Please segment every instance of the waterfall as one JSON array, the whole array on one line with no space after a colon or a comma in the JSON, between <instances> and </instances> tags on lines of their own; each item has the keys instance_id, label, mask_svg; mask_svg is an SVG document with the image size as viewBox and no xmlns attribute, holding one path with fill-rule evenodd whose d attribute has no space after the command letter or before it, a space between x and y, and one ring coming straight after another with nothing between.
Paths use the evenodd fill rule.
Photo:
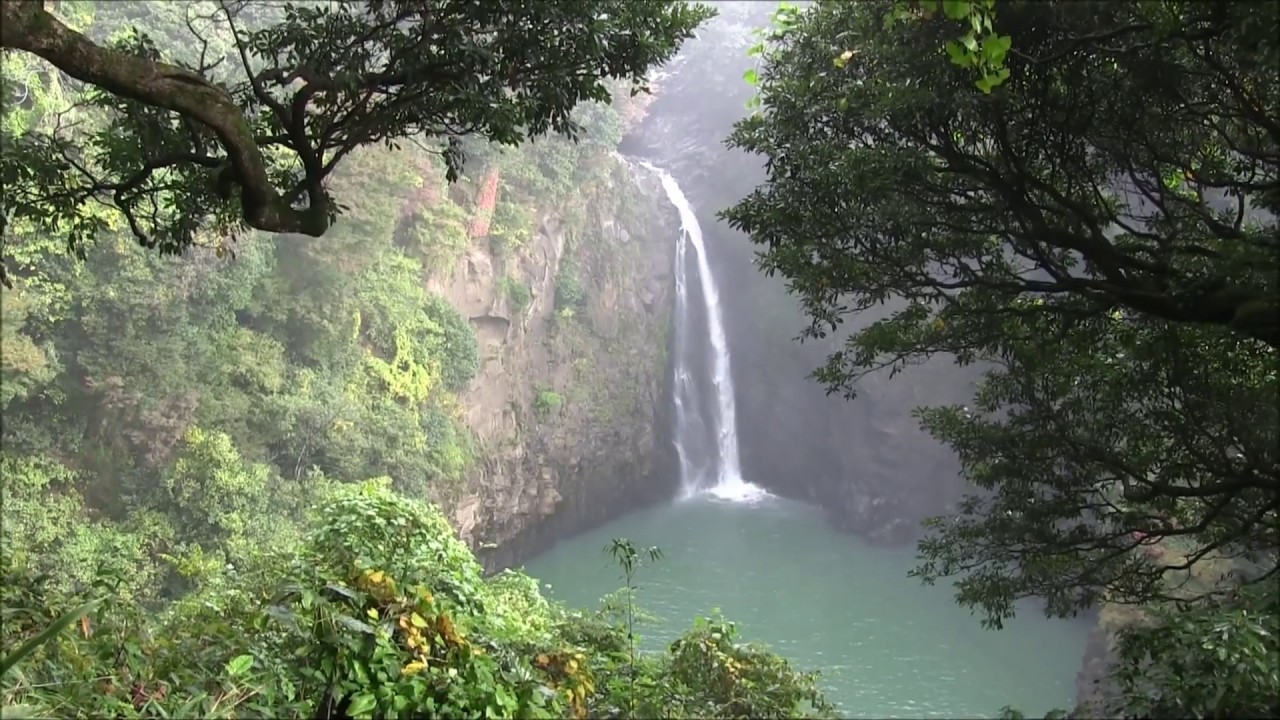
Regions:
<instances>
[{"instance_id":1,"label":"waterfall","mask_svg":"<svg viewBox=\"0 0 1280 720\"><path fill-rule=\"evenodd\" d=\"M733 381L720 301L699 224L692 207L673 177L661 169L645 163L640 163L658 176L669 199L678 210L681 221L681 235L677 244L675 267L676 298L674 338L674 433L681 474L681 490L684 497L706 493L725 500L750 501L766 497L767 491L743 479L740 466ZM702 337L694 331L696 304L691 302L689 281L697 278L707 332ZM692 266L688 261L691 253L696 261ZM713 397L704 395L709 389Z\"/></svg>"}]
</instances>

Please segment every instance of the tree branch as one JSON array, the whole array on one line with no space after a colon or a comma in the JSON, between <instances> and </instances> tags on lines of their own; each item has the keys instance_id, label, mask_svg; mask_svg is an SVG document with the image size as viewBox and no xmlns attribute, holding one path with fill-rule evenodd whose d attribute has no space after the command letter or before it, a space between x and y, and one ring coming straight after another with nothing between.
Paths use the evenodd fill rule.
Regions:
<instances>
[{"instance_id":1,"label":"tree branch","mask_svg":"<svg viewBox=\"0 0 1280 720\"><path fill-rule=\"evenodd\" d=\"M41 57L69 75L117 95L172 111L210 128L226 152L239 188L243 219L252 227L269 232L321 236L329 227L329 209L326 203L297 210L284 201L270 180L266 161L242 112L226 90L189 71L167 63L153 61L97 45L82 34L72 30L45 9L43 0L6 0L0 4L0 46L27 51Z\"/></svg>"}]
</instances>

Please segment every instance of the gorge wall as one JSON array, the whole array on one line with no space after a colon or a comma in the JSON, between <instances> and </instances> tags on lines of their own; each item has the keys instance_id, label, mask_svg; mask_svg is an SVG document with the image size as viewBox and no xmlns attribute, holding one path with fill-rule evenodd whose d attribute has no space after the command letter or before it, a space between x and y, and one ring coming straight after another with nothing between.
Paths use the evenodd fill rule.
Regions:
<instances>
[{"instance_id":1,"label":"gorge wall","mask_svg":"<svg viewBox=\"0 0 1280 720\"><path fill-rule=\"evenodd\" d=\"M515 564L563 536L605 522L624 510L671 496L675 474L654 471L661 463L667 334L672 312L672 256L679 225L655 178L612 154L599 159L606 166L574 207L530 208L537 217L536 228L520 250L503 254L476 243L450 270L430 279L427 287L449 300L476 327L481 358L479 373L459 398L466 424L479 442L478 460L461 487L438 498L454 519L457 529L490 569Z\"/></svg>"}]
</instances>

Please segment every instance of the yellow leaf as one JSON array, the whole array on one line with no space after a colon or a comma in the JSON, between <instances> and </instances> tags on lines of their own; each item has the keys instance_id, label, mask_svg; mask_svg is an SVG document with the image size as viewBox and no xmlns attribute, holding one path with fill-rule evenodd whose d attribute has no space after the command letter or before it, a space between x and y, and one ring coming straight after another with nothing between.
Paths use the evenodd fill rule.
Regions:
<instances>
[{"instance_id":1,"label":"yellow leaf","mask_svg":"<svg viewBox=\"0 0 1280 720\"><path fill-rule=\"evenodd\" d=\"M459 644L462 642L461 634L457 631L450 617L443 614L438 617L438 623L439 633L452 643Z\"/></svg>"},{"instance_id":2,"label":"yellow leaf","mask_svg":"<svg viewBox=\"0 0 1280 720\"><path fill-rule=\"evenodd\" d=\"M381 571L377 571L372 573L369 577L369 582L373 584L380 584L384 581L386 577L385 572Z\"/></svg>"},{"instance_id":3,"label":"yellow leaf","mask_svg":"<svg viewBox=\"0 0 1280 720\"><path fill-rule=\"evenodd\" d=\"M426 662L421 660L416 660L409 663L402 668L402 675L412 675L420 672L426 668Z\"/></svg>"},{"instance_id":4,"label":"yellow leaf","mask_svg":"<svg viewBox=\"0 0 1280 720\"><path fill-rule=\"evenodd\" d=\"M577 669L578 665L576 660L570 659L566 665L568 673L574 673Z\"/></svg>"},{"instance_id":5,"label":"yellow leaf","mask_svg":"<svg viewBox=\"0 0 1280 720\"><path fill-rule=\"evenodd\" d=\"M379 616L378 610L374 608L370 608L366 611L368 616L373 619L377 619Z\"/></svg>"},{"instance_id":6,"label":"yellow leaf","mask_svg":"<svg viewBox=\"0 0 1280 720\"><path fill-rule=\"evenodd\" d=\"M536 658L536 663L540 666L546 666L550 661L549 657L545 654L539 654Z\"/></svg>"},{"instance_id":7,"label":"yellow leaf","mask_svg":"<svg viewBox=\"0 0 1280 720\"><path fill-rule=\"evenodd\" d=\"M411 623L418 628L423 628L427 627L427 622L422 616L415 612L411 613L409 618Z\"/></svg>"}]
</instances>

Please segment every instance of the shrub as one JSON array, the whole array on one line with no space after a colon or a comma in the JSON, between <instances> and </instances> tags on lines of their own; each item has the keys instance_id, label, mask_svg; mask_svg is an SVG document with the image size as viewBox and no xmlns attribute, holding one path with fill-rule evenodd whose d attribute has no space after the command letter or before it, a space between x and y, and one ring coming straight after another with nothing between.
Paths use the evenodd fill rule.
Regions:
<instances>
[{"instance_id":1,"label":"shrub","mask_svg":"<svg viewBox=\"0 0 1280 720\"><path fill-rule=\"evenodd\" d=\"M510 251L522 247L532 236L535 221L533 213L523 205L512 202L500 201L496 204L489 234L490 253L497 257L503 257Z\"/></svg>"},{"instance_id":2,"label":"shrub","mask_svg":"<svg viewBox=\"0 0 1280 720\"><path fill-rule=\"evenodd\" d=\"M504 277L500 282L501 288L511 305L511 309L517 313L521 313L530 305L532 298L532 292L528 284L510 277Z\"/></svg>"},{"instance_id":3,"label":"shrub","mask_svg":"<svg viewBox=\"0 0 1280 720\"><path fill-rule=\"evenodd\" d=\"M574 110L575 119L582 125L584 131L582 139L583 144L607 150L615 150L622 141L625 131L622 119L617 110L609 104L599 103L583 103Z\"/></svg>"},{"instance_id":4,"label":"shrub","mask_svg":"<svg viewBox=\"0 0 1280 720\"><path fill-rule=\"evenodd\" d=\"M446 388L455 392L464 389L479 371L479 349L474 327L447 300L436 296L428 296L424 309L429 319L440 328L439 341L442 380Z\"/></svg>"},{"instance_id":5,"label":"shrub","mask_svg":"<svg viewBox=\"0 0 1280 720\"><path fill-rule=\"evenodd\" d=\"M429 464L438 475L449 481L460 481L473 458L472 438L469 432L445 404L437 400L428 402L421 410L420 422L426 438Z\"/></svg>"},{"instance_id":6,"label":"shrub","mask_svg":"<svg viewBox=\"0 0 1280 720\"><path fill-rule=\"evenodd\" d=\"M546 417L559 411L563 404L563 396L544 385L540 385L537 389L534 402L534 407L540 416Z\"/></svg>"},{"instance_id":7,"label":"shrub","mask_svg":"<svg viewBox=\"0 0 1280 720\"><path fill-rule=\"evenodd\" d=\"M586 290L582 282L577 265L571 258L566 256L561 262L556 280L555 308L559 311L580 309L586 302Z\"/></svg>"},{"instance_id":8,"label":"shrub","mask_svg":"<svg viewBox=\"0 0 1280 720\"><path fill-rule=\"evenodd\" d=\"M414 253L421 258L427 269L442 270L454 264L469 245L471 239L467 231L467 211L450 200L446 199L437 206L424 209L421 214L412 219L401 234L402 242Z\"/></svg>"}]
</instances>

